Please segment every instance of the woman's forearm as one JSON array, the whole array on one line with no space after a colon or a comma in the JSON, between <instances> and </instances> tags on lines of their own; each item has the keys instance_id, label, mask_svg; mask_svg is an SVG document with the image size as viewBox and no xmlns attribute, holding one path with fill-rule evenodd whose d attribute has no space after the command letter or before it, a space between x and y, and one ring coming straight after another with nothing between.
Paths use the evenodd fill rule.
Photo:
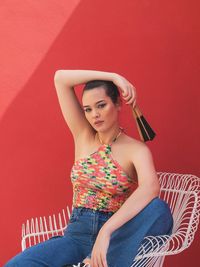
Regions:
<instances>
[{"instance_id":1,"label":"woman's forearm","mask_svg":"<svg viewBox=\"0 0 200 267\"><path fill-rule=\"evenodd\" d=\"M152 199L160 195L157 187L155 190L149 190L149 188L138 187L126 200L123 204L108 220L102 227L100 230L101 232L104 231L110 234L114 233L113 232L139 213Z\"/></svg>"},{"instance_id":2,"label":"woman's forearm","mask_svg":"<svg viewBox=\"0 0 200 267\"><path fill-rule=\"evenodd\" d=\"M90 70L57 70L55 73L54 80L57 81L61 82L66 85L72 87L76 85L83 84L91 80L108 80L113 81L113 80L117 74L116 73L100 71Z\"/></svg>"}]
</instances>

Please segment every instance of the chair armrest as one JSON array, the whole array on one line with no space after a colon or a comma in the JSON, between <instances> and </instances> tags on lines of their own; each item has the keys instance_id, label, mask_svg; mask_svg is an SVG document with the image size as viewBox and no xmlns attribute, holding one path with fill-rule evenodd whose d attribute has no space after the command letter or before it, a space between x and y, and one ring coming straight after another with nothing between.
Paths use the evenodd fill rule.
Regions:
<instances>
[{"instance_id":1,"label":"chair armrest","mask_svg":"<svg viewBox=\"0 0 200 267\"><path fill-rule=\"evenodd\" d=\"M177 254L181 252L187 248L191 243L190 244L185 242L185 237L181 232L177 232L170 235L149 236L146 236L143 241L141 245L135 258L135 260L139 260L144 258L153 257L164 256Z\"/></svg>"}]
</instances>

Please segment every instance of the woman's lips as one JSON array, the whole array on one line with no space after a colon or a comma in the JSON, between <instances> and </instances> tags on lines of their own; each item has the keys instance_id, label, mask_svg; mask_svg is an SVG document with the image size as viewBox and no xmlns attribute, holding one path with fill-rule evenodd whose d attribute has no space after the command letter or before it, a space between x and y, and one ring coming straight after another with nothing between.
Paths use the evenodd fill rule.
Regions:
<instances>
[{"instance_id":1,"label":"woman's lips","mask_svg":"<svg viewBox=\"0 0 200 267\"><path fill-rule=\"evenodd\" d=\"M98 126L102 124L104 122L103 121L95 123L96 126Z\"/></svg>"}]
</instances>

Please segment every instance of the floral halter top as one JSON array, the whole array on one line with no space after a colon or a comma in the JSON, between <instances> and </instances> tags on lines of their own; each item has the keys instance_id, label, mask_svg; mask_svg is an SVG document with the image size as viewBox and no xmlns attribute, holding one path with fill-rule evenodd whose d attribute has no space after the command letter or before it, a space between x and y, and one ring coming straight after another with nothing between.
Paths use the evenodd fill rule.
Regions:
<instances>
[{"instance_id":1,"label":"floral halter top","mask_svg":"<svg viewBox=\"0 0 200 267\"><path fill-rule=\"evenodd\" d=\"M137 183L129 176L125 172L120 164L113 158L111 150L112 143L115 142L124 129L120 126L120 132L117 137L115 137L111 144L101 144L97 151L94 152L87 157L76 160L73 165L71 171L71 180L73 187L73 207L83 207L106 212L113 212L117 211L124 202L137 187Z\"/></svg>"}]
</instances>

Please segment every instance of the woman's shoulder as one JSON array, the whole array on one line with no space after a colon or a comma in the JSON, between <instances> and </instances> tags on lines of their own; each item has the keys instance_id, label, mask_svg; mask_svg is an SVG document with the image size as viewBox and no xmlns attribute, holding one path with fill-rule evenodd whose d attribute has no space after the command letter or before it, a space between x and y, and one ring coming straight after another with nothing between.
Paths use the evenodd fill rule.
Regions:
<instances>
[{"instance_id":1,"label":"woman's shoulder","mask_svg":"<svg viewBox=\"0 0 200 267\"><path fill-rule=\"evenodd\" d=\"M140 154L144 154L151 153L150 150L150 149L146 143L136 138L134 138L126 134L125 133L123 142L126 148L127 154L128 152L131 156L132 155L136 156Z\"/></svg>"},{"instance_id":2,"label":"woman's shoulder","mask_svg":"<svg viewBox=\"0 0 200 267\"><path fill-rule=\"evenodd\" d=\"M124 144L128 146L134 147L136 148L145 147L147 146L146 143L138 139L132 137L126 134L124 134Z\"/></svg>"}]
</instances>

